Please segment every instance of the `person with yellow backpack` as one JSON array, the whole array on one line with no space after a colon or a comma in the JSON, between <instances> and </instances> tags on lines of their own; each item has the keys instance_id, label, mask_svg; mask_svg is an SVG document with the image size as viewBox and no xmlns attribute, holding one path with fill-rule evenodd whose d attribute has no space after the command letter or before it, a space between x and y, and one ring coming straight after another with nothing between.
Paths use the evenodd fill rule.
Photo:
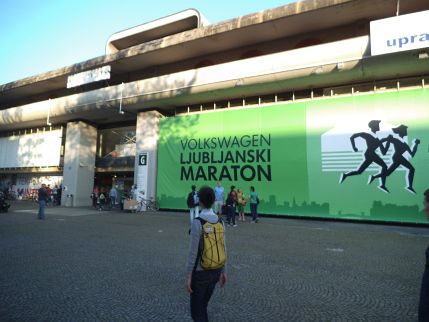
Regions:
<instances>
[{"instance_id":1,"label":"person with yellow backpack","mask_svg":"<svg viewBox=\"0 0 429 322\"><path fill-rule=\"evenodd\" d=\"M216 215L211 208L215 200L214 190L209 187L202 187L198 193L199 197L199 204L202 209L198 218L193 219L190 235L190 242L186 270L186 288L190 295L190 300L191 316L194 321L208 321L207 309L208 303L218 282L220 282L221 288L227 283L226 264L227 258L225 240L225 226L221 218Z\"/></svg>"}]
</instances>

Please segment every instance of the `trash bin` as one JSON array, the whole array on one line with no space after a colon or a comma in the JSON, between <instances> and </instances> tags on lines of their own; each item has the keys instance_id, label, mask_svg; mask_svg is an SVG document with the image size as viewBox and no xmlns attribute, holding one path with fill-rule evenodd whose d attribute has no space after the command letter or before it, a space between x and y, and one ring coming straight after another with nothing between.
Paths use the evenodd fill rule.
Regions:
<instances>
[{"instance_id":1,"label":"trash bin","mask_svg":"<svg viewBox=\"0 0 429 322\"><path fill-rule=\"evenodd\" d=\"M71 194L67 194L66 196L65 207L73 207L73 195Z\"/></svg>"}]
</instances>

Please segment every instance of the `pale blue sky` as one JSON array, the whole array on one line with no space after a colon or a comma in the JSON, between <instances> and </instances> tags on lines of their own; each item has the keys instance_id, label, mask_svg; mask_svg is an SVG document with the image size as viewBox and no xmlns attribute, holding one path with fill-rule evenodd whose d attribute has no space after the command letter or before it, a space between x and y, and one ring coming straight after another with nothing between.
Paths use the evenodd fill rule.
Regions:
<instances>
[{"instance_id":1,"label":"pale blue sky","mask_svg":"<svg viewBox=\"0 0 429 322\"><path fill-rule=\"evenodd\" d=\"M248 14L298 1L294 0L261 0L255 1L233 0L181 0L160 0L156 1L138 0L0 0L0 84L3 84L104 55L106 41L113 33L181 11L190 8L194 8L200 11L211 23L215 23Z\"/></svg>"}]
</instances>

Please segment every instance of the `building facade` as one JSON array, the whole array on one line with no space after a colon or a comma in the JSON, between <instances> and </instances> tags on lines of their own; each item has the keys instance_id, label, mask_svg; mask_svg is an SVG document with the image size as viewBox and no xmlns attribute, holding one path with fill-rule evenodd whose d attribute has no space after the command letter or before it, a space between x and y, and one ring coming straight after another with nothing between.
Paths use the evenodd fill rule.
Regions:
<instances>
[{"instance_id":1,"label":"building facade","mask_svg":"<svg viewBox=\"0 0 429 322\"><path fill-rule=\"evenodd\" d=\"M128 191L133 183L149 198L156 198L164 209L186 209L186 191L193 185L213 185L220 180L227 190L232 184L246 192L254 185L261 198L260 213L293 216L424 223L420 196L427 187L425 177L428 172L429 76L429 32L420 21L428 21L429 3L415 0L400 3L395 0L306 0L212 25L197 10L189 10L114 34L106 43L106 55L49 72L0 86L0 182L2 188L23 191L29 196L43 182L64 187L63 202L72 195L71 206L90 205L89 195L95 185L107 190L113 185Z\"/></svg>"}]
</instances>

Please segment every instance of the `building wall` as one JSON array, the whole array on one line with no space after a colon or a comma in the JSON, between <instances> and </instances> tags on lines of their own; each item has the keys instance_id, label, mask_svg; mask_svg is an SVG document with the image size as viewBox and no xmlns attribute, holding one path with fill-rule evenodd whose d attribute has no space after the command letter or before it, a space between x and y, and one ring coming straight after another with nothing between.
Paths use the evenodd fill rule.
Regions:
<instances>
[{"instance_id":1,"label":"building wall","mask_svg":"<svg viewBox=\"0 0 429 322\"><path fill-rule=\"evenodd\" d=\"M22 168L48 166L60 166L60 157L62 137L62 130L58 129L59 130L45 131L38 131L34 133L10 136L0 138L0 168Z\"/></svg>"},{"instance_id":2,"label":"building wall","mask_svg":"<svg viewBox=\"0 0 429 322\"><path fill-rule=\"evenodd\" d=\"M426 175L429 165L428 145L429 139L429 112L427 105L429 94L428 89L418 89L313 100L253 108L213 112L161 119L158 153L157 197L162 208L186 209L186 195L192 184L215 186L216 180L221 180L227 191L232 184L242 189L248 195L250 185L254 185L261 198L260 213L296 216L421 223L425 222L421 207L421 195L427 187ZM367 179L380 173L382 167L372 162L369 167L339 183L342 175L358 169L369 156L365 154L367 144L363 137L370 135L368 124L371 120L380 120L380 131L376 132L379 141L388 138L392 141L386 155L377 150L385 165L393 170L386 178L387 193L379 189L381 178L369 184ZM401 138L391 129L403 124L408 127L407 137ZM356 139L357 152L353 151L350 139L355 133L360 133ZM416 173L411 177L407 161ZM420 140L414 157L410 153L416 145ZM403 164L396 168L397 160L402 160ZM417 194L405 189L411 186ZM383 140L383 147L388 143Z\"/></svg>"}]
</instances>

